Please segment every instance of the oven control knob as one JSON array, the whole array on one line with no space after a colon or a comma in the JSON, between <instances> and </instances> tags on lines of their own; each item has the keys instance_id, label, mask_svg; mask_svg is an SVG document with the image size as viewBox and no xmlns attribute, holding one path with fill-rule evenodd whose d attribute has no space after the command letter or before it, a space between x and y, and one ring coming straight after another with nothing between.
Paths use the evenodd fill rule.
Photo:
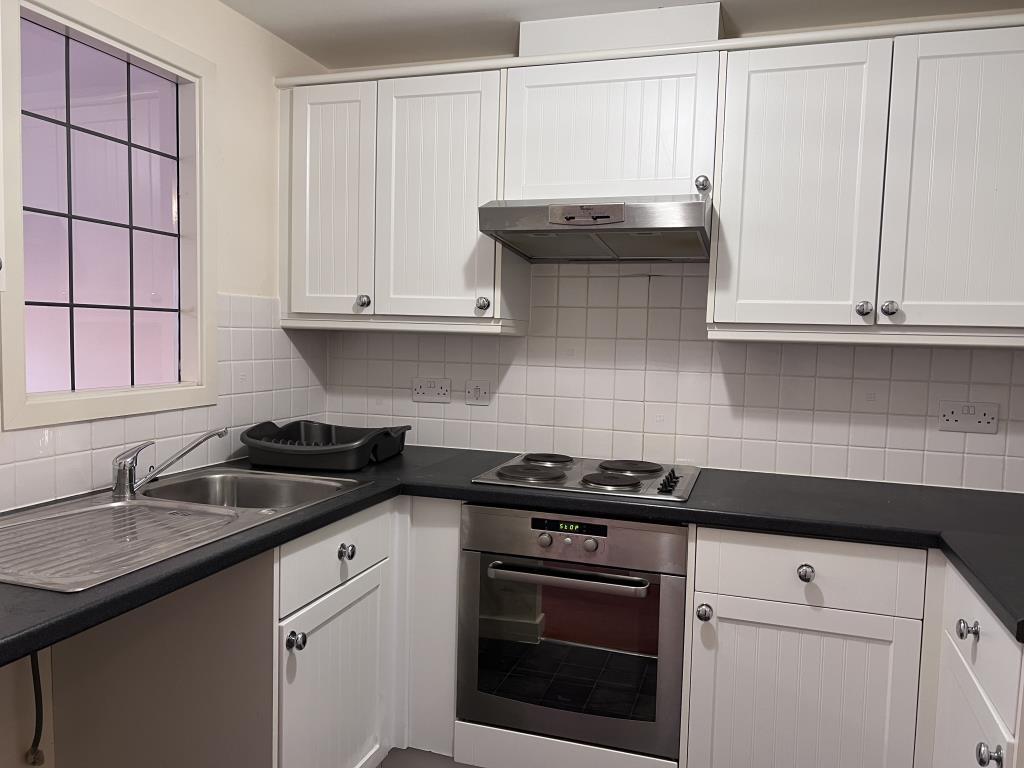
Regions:
<instances>
[{"instance_id":1,"label":"oven control knob","mask_svg":"<svg viewBox=\"0 0 1024 768\"><path fill-rule=\"evenodd\" d=\"M550 533L545 532L538 535L538 542L541 546L546 548L551 546L553 542L553 539Z\"/></svg>"},{"instance_id":2,"label":"oven control knob","mask_svg":"<svg viewBox=\"0 0 1024 768\"><path fill-rule=\"evenodd\" d=\"M598 542L592 538L588 538L583 541L582 548L587 552L593 552L597 551L598 547Z\"/></svg>"}]
</instances>

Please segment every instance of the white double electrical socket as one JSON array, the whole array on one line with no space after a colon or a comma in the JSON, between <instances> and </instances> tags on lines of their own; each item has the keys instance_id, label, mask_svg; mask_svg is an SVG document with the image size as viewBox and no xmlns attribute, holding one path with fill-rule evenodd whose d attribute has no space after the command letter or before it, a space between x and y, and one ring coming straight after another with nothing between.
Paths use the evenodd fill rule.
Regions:
<instances>
[{"instance_id":1,"label":"white double electrical socket","mask_svg":"<svg viewBox=\"0 0 1024 768\"><path fill-rule=\"evenodd\" d=\"M414 377L412 381L412 401L417 402L451 403L451 378Z\"/></svg>"},{"instance_id":2,"label":"white double electrical socket","mask_svg":"<svg viewBox=\"0 0 1024 768\"><path fill-rule=\"evenodd\" d=\"M990 434L998 433L999 409L998 403L941 400L939 406L938 424L940 431L945 431Z\"/></svg>"}]
</instances>

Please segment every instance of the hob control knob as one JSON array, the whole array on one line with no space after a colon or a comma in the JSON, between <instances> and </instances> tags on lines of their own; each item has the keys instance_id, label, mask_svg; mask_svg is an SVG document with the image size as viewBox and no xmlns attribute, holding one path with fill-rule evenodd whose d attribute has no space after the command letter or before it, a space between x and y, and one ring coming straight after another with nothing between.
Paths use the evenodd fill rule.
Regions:
<instances>
[{"instance_id":1,"label":"hob control knob","mask_svg":"<svg viewBox=\"0 0 1024 768\"><path fill-rule=\"evenodd\" d=\"M598 548L598 542L592 538L588 538L584 540L582 545L584 550L587 552L595 552Z\"/></svg>"},{"instance_id":2,"label":"hob control knob","mask_svg":"<svg viewBox=\"0 0 1024 768\"><path fill-rule=\"evenodd\" d=\"M553 539L550 533L545 532L538 535L538 542L541 546L546 548L551 546L553 542Z\"/></svg>"}]
</instances>

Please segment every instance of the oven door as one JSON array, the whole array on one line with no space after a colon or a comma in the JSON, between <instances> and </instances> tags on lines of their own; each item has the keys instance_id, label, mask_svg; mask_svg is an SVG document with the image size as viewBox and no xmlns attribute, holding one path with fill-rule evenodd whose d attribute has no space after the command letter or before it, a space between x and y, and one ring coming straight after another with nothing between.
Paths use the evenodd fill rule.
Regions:
<instances>
[{"instance_id":1,"label":"oven door","mask_svg":"<svg viewBox=\"0 0 1024 768\"><path fill-rule=\"evenodd\" d=\"M461 720L677 760L681 710L685 582L683 577L500 555L463 550L460 563L460 609L457 716Z\"/></svg>"}]
</instances>

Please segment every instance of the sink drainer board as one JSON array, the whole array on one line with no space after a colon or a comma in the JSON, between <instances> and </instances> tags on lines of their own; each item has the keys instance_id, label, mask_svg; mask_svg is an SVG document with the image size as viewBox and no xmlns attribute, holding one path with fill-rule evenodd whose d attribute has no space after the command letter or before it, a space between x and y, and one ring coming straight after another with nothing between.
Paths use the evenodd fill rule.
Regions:
<instances>
[{"instance_id":1,"label":"sink drainer board","mask_svg":"<svg viewBox=\"0 0 1024 768\"><path fill-rule=\"evenodd\" d=\"M235 511L211 508L186 510L177 505L146 501L108 503L41 515L38 510L0 517L0 581L64 592L75 592L139 569L239 530L239 516Z\"/></svg>"}]
</instances>

